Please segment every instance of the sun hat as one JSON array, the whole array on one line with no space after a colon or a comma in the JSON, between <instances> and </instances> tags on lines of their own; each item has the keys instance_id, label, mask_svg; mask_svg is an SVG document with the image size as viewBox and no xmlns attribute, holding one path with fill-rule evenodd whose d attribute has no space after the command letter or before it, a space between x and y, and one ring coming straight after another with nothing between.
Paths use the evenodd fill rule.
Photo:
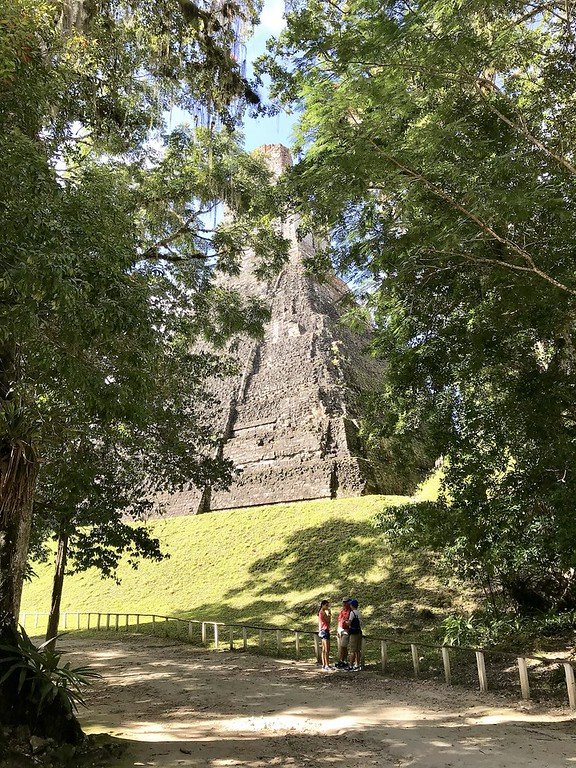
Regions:
<instances>
[{"instance_id":1,"label":"sun hat","mask_svg":"<svg viewBox=\"0 0 576 768\"><path fill-rule=\"evenodd\" d=\"M351 602L351 598L344 598L342 601L342 603L349 603Z\"/></svg>"}]
</instances>

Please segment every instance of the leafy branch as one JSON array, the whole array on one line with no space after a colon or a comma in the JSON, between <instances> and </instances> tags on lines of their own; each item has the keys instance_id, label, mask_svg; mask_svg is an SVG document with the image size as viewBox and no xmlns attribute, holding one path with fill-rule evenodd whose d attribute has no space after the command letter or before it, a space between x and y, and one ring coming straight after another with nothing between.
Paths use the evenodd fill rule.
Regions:
<instances>
[{"instance_id":1,"label":"leafy branch","mask_svg":"<svg viewBox=\"0 0 576 768\"><path fill-rule=\"evenodd\" d=\"M496 259L480 258L471 255L467 258L472 261L499 266L503 266L513 270L533 273L555 287L572 295L576 295L576 289L572 288L553 277L539 267L530 253L510 238L500 234L487 222L473 211L466 207L451 194L434 183L422 173L410 167L382 149L372 136L368 135L363 138L374 150L378 154L397 169L410 178L421 183L435 195L446 202L473 223L493 240L505 246L524 261L526 265L517 265L508 261ZM362 128L362 122L351 107L348 111L348 117L358 128Z\"/></svg>"}]
</instances>

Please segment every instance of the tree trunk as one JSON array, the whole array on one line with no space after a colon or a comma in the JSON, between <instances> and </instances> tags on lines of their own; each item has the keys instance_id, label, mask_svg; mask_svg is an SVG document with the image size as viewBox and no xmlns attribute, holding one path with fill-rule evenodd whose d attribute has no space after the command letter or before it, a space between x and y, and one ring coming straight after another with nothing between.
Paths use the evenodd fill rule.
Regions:
<instances>
[{"instance_id":1,"label":"tree trunk","mask_svg":"<svg viewBox=\"0 0 576 768\"><path fill-rule=\"evenodd\" d=\"M22 684L19 669L0 682L0 725L27 725L33 734L60 742L78 744L83 740L84 735L76 718L67 708L59 696L48 705L40 700L42 692L38 687L27 689L28 682L24 684L24 693L19 689ZM20 656L16 626L22 582L23 569L20 564L25 564L28 541L31 504L26 507L27 523L23 522L21 513L20 519L10 518L11 528L4 526L2 533L8 542L19 541L17 546L3 546L0 552L0 562L2 569L2 590L0 597L2 608L2 621L0 625L0 646L7 646L6 650L0 649L0 676L4 677L8 667L4 665L4 659L10 665L14 656ZM61 570L62 576L65 566L67 539L59 543L59 556L62 544ZM30 467L26 467L26 481L33 483L35 476ZM30 667L28 678L34 679L38 674ZM60 578L58 599L55 604L58 610L62 584ZM0 496L0 510L3 500ZM57 612L54 618L58 624ZM18 530L18 534L13 533L13 529Z\"/></svg>"},{"instance_id":2,"label":"tree trunk","mask_svg":"<svg viewBox=\"0 0 576 768\"><path fill-rule=\"evenodd\" d=\"M17 625L29 540L32 510L32 497L37 471L33 450L29 462L25 450L12 444L5 438L0 444L0 645L17 648ZM17 724L23 722L22 696L18 695L15 676L11 676L0 685L0 723ZM3 659L13 655L12 650L0 650L0 668L4 676Z\"/></svg>"},{"instance_id":3,"label":"tree trunk","mask_svg":"<svg viewBox=\"0 0 576 768\"><path fill-rule=\"evenodd\" d=\"M36 450L32 443L21 440L8 442L5 438L0 449L0 627L16 627L19 613L28 552L32 514L32 500L38 469L38 460Z\"/></svg>"},{"instance_id":4,"label":"tree trunk","mask_svg":"<svg viewBox=\"0 0 576 768\"><path fill-rule=\"evenodd\" d=\"M58 541L58 547L56 557L50 610L46 635L47 647L54 651L58 631L61 601L67 556L68 548L68 534L60 531Z\"/></svg>"},{"instance_id":5,"label":"tree trunk","mask_svg":"<svg viewBox=\"0 0 576 768\"><path fill-rule=\"evenodd\" d=\"M84 738L78 722L58 697L49 706L42 706L40 689L31 685L25 678L20 679L21 668L6 676L15 657L23 657L19 644L17 625L28 553L32 514L32 502L39 466L39 460L34 440L36 427L29 417L29 411L18 397L14 395L14 385L17 380L14 351L5 347L0 350L0 410L2 429L0 436L0 647L0 678L0 725L26 725L37 735L77 744ZM36 674L31 665L27 677L31 680Z\"/></svg>"},{"instance_id":6,"label":"tree trunk","mask_svg":"<svg viewBox=\"0 0 576 768\"><path fill-rule=\"evenodd\" d=\"M15 346L7 342L0 350L0 409L2 428L0 435L0 638L5 627L16 630L27 558L32 516L32 501L38 469L38 455L34 444L35 428L31 423L22 400L15 393L16 383L19 379Z\"/></svg>"}]
</instances>

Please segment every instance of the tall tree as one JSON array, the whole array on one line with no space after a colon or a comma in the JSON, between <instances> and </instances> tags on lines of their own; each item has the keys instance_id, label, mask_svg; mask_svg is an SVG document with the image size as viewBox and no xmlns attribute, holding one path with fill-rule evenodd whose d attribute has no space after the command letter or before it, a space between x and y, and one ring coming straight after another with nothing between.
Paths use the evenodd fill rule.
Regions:
<instances>
[{"instance_id":1,"label":"tall tree","mask_svg":"<svg viewBox=\"0 0 576 768\"><path fill-rule=\"evenodd\" d=\"M36 539L35 555L43 560L53 554L45 542L50 538L56 542L55 565L46 636L47 646L54 650L59 624L61 602L65 575L96 567L103 577L113 577L121 556L126 554L134 568L141 557L159 560L163 557L158 540L151 537L145 522L148 515L159 510L153 495L157 489L166 490L167 483L158 477L170 463L160 444L154 453L158 464L153 473L141 454L134 455L126 445L126 440L98 440L92 435L68 441L62 446L58 457L52 457L40 473L35 501L32 540Z\"/></svg>"},{"instance_id":2,"label":"tall tree","mask_svg":"<svg viewBox=\"0 0 576 768\"><path fill-rule=\"evenodd\" d=\"M186 338L179 343L170 347L172 365L163 365L162 377L147 398L147 414L137 424L125 421L85 421L85 412L73 414L74 434L65 431L60 441L46 441L34 499L33 542L35 559L44 559L54 553L45 544L50 538L56 542L56 561L46 638L52 648L58 629L64 577L67 572L80 572L94 566L105 577L114 577L121 556L126 554L135 568L140 557L162 559L159 542L151 537L146 524L148 518L163 511L160 495L194 485L202 489L209 483L224 487L231 481L232 463L218 458L218 440L203 417L207 410L216 406L215 398L206 388L207 381L226 374L230 366L224 356L189 350Z\"/></svg>"},{"instance_id":3,"label":"tall tree","mask_svg":"<svg viewBox=\"0 0 576 768\"><path fill-rule=\"evenodd\" d=\"M575 487L574 355L576 144L573 67L576 56L574 3L470 2L396 2L305 0L293 3L287 28L263 65L274 75L278 97L301 108L300 139L305 155L293 175L294 191L310 220L324 225L332 237L332 255L342 268L360 269L375 285L369 305L378 326L373 349L388 360L388 386L381 399L385 418L371 429L376 446L402 442L404 450L424 432L428 458L443 452L448 457L445 487L447 500L437 521L445 549L461 554L460 567L486 582L499 584L523 608L576 605L573 502Z\"/></svg>"},{"instance_id":4,"label":"tall tree","mask_svg":"<svg viewBox=\"0 0 576 768\"><path fill-rule=\"evenodd\" d=\"M283 249L271 231L269 173L256 160L242 153L230 131L246 98L255 99L235 57L238 23L252 19L253 5L170 2L16 0L0 10L0 230L2 234L0 300L0 644L13 644L30 531L32 502L38 471L49 445L76 437L85 426L126 425L144 432L157 408L170 408L179 395L162 390L162 380L187 358L182 351L202 336L220 345L234 331L257 329L265 311L259 303L223 290L211 281L215 268L233 270L241 245L253 244L266 262L281 257ZM188 109L199 123L220 123L228 129L178 129L166 135L165 115L172 106ZM10 678L0 685L0 716L6 720L26 717L15 693L17 682ZM214 228L214 212L223 200L236 214L235 223ZM203 429L191 404L190 417L201 438ZM182 365L181 376L191 375L190 368ZM212 465L216 477L226 470Z\"/></svg>"}]
</instances>

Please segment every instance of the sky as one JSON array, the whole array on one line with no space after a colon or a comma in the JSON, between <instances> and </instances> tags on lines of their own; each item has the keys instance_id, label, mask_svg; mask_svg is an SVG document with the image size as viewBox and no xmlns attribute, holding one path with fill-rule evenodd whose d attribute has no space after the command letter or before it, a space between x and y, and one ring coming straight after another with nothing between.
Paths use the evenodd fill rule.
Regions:
<instances>
[{"instance_id":1,"label":"sky","mask_svg":"<svg viewBox=\"0 0 576 768\"><path fill-rule=\"evenodd\" d=\"M244 118L245 145L247 150L251 150L263 144L281 143L289 147L292 142L291 136L294 117L283 113L273 117ZM268 38L278 35L285 26L284 13L284 0L265 0L260 19L260 23L256 28L252 37L246 42L247 62L247 75L250 80L252 76L252 63L260 55L265 52L265 45ZM267 100L265 89L260 91L260 96Z\"/></svg>"},{"instance_id":2,"label":"sky","mask_svg":"<svg viewBox=\"0 0 576 768\"><path fill-rule=\"evenodd\" d=\"M295 119L291 116L283 113L273 117L261 117L255 118L245 117L243 132L245 136L245 149L250 151L264 144L282 143L290 148L292 142L291 133ZM259 24L255 29L252 37L246 41L246 67L248 80L253 78L253 61L266 51L265 45L268 38L278 35L285 25L284 16L284 0L265 0ZM178 125L193 122L190 114L174 106L167 116L168 129L172 129ZM266 89L266 83L258 92L265 104L268 100Z\"/></svg>"}]
</instances>

